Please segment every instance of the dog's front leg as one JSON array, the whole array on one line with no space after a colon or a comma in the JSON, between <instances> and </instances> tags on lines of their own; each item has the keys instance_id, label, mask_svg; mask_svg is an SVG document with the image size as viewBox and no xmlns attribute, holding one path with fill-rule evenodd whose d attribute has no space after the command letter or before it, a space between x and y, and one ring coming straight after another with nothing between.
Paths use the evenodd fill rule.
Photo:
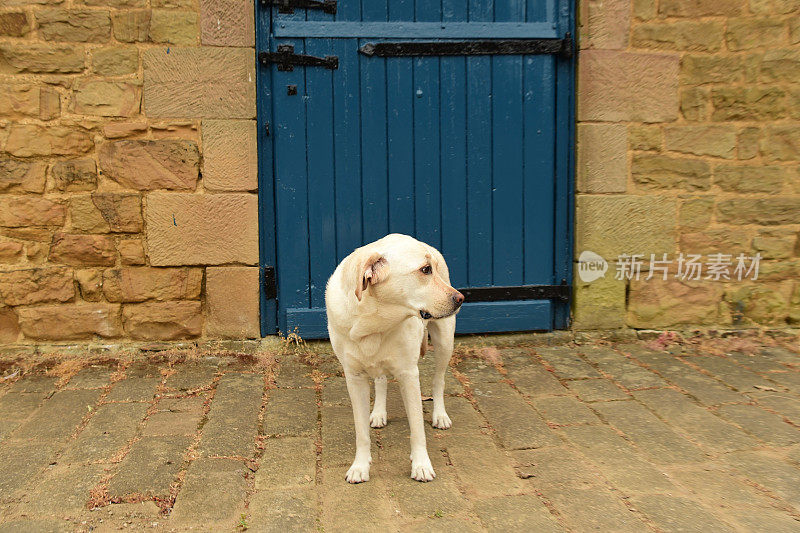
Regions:
<instances>
[{"instance_id":1,"label":"dog's front leg","mask_svg":"<svg viewBox=\"0 0 800 533\"><path fill-rule=\"evenodd\" d=\"M396 375L400 384L402 397L406 411L410 429L411 457L411 477L418 481L430 481L436 476L426 449L426 444L418 369L415 364L413 369Z\"/></svg>"},{"instance_id":2,"label":"dog's front leg","mask_svg":"<svg viewBox=\"0 0 800 533\"><path fill-rule=\"evenodd\" d=\"M354 461L346 474L346 480L350 483L357 483L369 481L369 471L371 462L369 414L369 382L367 376L362 373L353 373L346 370L345 374L347 387L351 401L353 412L356 436L356 452Z\"/></svg>"},{"instance_id":3,"label":"dog's front leg","mask_svg":"<svg viewBox=\"0 0 800 533\"><path fill-rule=\"evenodd\" d=\"M443 319L431 321L428 327L434 349L435 365L432 387L433 402L432 419L432 426L439 429L447 429L451 427L452 423L445 409L444 398L445 375L453 352L455 324L455 316Z\"/></svg>"},{"instance_id":4,"label":"dog's front leg","mask_svg":"<svg viewBox=\"0 0 800 533\"><path fill-rule=\"evenodd\" d=\"M380 376L374 380L375 393L373 409L370 418L370 426L374 428L383 428L387 423L387 411L386 407L387 385L387 376Z\"/></svg>"}]
</instances>

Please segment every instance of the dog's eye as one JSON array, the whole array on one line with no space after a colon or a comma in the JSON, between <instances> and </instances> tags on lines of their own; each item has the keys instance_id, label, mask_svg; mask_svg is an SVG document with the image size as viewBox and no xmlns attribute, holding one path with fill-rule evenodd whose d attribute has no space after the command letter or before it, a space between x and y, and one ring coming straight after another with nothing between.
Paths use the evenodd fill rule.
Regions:
<instances>
[{"instance_id":1,"label":"dog's eye","mask_svg":"<svg viewBox=\"0 0 800 533\"><path fill-rule=\"evenodd\" d=\"M430 265L424 265L420 270L423 274L428 275L429 275L432 273L432 269Z\"/></svg>"}]
</instances>

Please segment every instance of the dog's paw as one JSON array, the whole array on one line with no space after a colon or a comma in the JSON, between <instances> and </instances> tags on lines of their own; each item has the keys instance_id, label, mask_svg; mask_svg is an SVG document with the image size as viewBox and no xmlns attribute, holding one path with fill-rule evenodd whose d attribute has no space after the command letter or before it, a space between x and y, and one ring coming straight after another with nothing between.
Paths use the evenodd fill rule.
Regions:
<instances>
[{"instance_id":1,"label":"dog's paw","mask_svg":"<svg viewBox=\"0 0 800 533\"><path fill-rule=\"evenodd\" d=\"M369 474L370 466L369 462L363 462L355 461L348 470L345 478L348 483L354 484L369 481Z\"/></svg>"},{"instance_id":2,"label":"dog's paw","mask_svg":"<svg viewBox=\"0 0 800 533\"><path fill-rule=\"evenodd\" d=\"M441 412L434 411L432 415L432 427L439 429L449 429L452 425L451 420L445 411L439 411Z\"/></svg>"},{"instance_id":3,"label":"dog's paw","mask_svg":"<svg viewBox=\"0 0 800 533\"><path fill-rule=\"evenodd\" d=\"M370 416L369 420L370 422L370 426L374 428L381 428L386 426L387 422L387 413L385 410L381 412L377 412L373 411Z\"/></svg>"},{"instance_id":4,"label":"dog's paw","mask_svg":"<svg viewBox=\"0 0 800 533\"><path fill-rule=\"evenodd\" d=\"M425 456L425 457L416 461L412 460L411 471L411 475L412 479L423 482L432 481L436 476L429 457Z\"/></svg>"}]
</instances>

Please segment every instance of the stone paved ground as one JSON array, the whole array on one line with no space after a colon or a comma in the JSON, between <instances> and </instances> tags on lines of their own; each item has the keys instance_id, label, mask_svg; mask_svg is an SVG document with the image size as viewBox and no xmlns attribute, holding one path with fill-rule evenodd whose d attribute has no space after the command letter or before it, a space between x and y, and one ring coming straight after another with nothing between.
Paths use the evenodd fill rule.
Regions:
<instances>
[{"instance_id":1,"label":"stone paved ground","mask_svg":"<svg viewBox=\"0 0 800 533\"><path fill-rule=\"evenodd\" d=\"M409 479L408 431L397 389L390 385L388 427L375 431L371 482L351 487L343 479L354 448L351 414L343 378L331 356L306 354L281 356L275 365L268 358L201 355L96 364L80 369L64 362L48 374L32 372L0 384L0 531L99 531L129 529L228 531L247 529L253 531L665 531L800 531L800 355L784 345L741 351L685 347L658 351L639 344L463 348L448 377L447 409L455 425L448 431L428 429L428 446L438 477L424 485ZM424 395L429 392L432 358L421 363Z\"/></svg>"}]
</instances>

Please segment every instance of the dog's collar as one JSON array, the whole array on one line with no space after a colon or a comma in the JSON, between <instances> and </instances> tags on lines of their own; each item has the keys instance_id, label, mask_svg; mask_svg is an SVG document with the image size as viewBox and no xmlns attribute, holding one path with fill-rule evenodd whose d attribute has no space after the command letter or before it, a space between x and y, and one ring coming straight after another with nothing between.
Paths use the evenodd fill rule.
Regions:
<instances>
[{"instance_id":1,"label":"dog's collar","mask_svg":"<svg viewBox=\"0 0 800 533\"><path fill-rule=\"evenodd\" d=\"M424 310L420 310L419 313L422 319L429 319L433 318L431 314L428 312Z\"/></svg>"}]
</instances>

